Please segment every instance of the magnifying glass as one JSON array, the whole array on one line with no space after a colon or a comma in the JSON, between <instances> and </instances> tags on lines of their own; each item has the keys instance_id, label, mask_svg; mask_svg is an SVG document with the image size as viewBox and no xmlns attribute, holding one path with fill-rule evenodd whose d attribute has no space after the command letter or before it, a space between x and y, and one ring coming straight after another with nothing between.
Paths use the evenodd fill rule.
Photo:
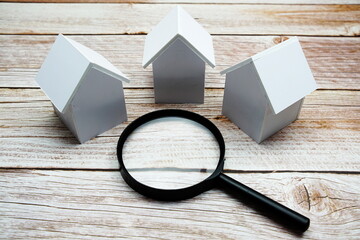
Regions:
<instances>
[{"instance_id":1,"label":"magnifying glass","mask_svg":"<svg viewBox=\"0 0 360 240\"><path fill-rule=\"evenodd\" d=\"M117 153L122 177L129 186L141 194L154 199L168 201L188 199L215 187L224 187L232 189L241 198L246 198L256 205L266 208L277 219L284 223L293 230L304 232L309 228L310 220L306 217L267 197L224 174L223 170L225 158L225 143L221 133L213 123L204 117L195 113L182 110L169 109L151 112L140 117L128 125L120 136L117 147Z\"/></svg>"}]
</instances>

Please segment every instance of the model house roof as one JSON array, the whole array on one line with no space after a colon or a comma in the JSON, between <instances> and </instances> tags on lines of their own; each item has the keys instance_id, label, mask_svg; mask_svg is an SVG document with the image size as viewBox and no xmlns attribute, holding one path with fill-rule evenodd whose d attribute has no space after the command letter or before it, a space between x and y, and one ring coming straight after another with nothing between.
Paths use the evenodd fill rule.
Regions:
<instances>
[{"instance_id":1,"label":"model house roof","mask_svg":"<svg viewBox=\"0 0 360 240\"><path fill-rule=\"evenodd\" d=\"M173 8L170 12L146 37L142 64L144 68L150 64L168 48L176 39L180 39L205 62L207 62L211 67L215 67L215 60L212 40L211 35L180 6Z\"/></svg>"},{"instance_id":2,"label":"model house roof","mask_svg":"<svg viewBox=\"0 0 360 240\"><path fill-rule=\"evenodd\" d=\"M297 38L294 37L257 54L250 58L221 72L222 75L238 69L247 64L253 63L260 83L264 89L267 97L274 113L276 114L280 112L312 92L312 91L316 90L317 86L300 44Z\"/></svg>"},{"instance_id":3,"label":"model house roof","mask_svg":"<svg viewBox=\"0 0 360 240\"><path fill-rule=\"evenodd\" d=\"M37 75L36 80L39 85L55 106L59 111L64 112L74 96L79 86L84 79L87 72L92 68L94 68L119 80L129 82L128 78L120 71L101 55L90 49L60 34L57 38Z\"/></svg>"}]
</instances>

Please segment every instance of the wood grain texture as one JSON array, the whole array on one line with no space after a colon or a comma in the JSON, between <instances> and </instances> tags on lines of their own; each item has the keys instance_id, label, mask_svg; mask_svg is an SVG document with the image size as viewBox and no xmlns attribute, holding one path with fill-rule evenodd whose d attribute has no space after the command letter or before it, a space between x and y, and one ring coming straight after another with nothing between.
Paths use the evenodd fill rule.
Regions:
<instances>
[{"instance_id":1,"label":"wood grain texture","mask_svg":"<svg viewBox=\"0 0 360 240\"><path fill-rule=\"evenodd\" d=\"M186 104L180 105L154 104L153 89L126 89L125 94L130 121L150 111L167 108L179 108L196 112L209 118L217 125L224 136L227 146L227 159L226 168L234 170L261 170L272 171L280 170L323 171L358 171L360 167L359 159L360 155L360 96L358 91L316 91L305 100L299 119L260 145L253 141L225 117L221 116L221 110L223 90L211 89L206 90L205 104ZM54 113L50 102L39 89L0 89L4 94L0 99L1 103L0 114L0 150L3 154L0 158L1 167L50 168L105 169L118 169L118 164L116 158L116 146L118 137L128 122L120 125L85 144L79 145L75 139Z\"/></svg>"},{"instance_id":2,"label":"wood grain texture","mask_svg":"<svg viewBox=\"0 0 360 240\"><path fill-rule=\"evenodd\" d=\"M359 89L360 75L359 69L360 61L360 38L324 37L299 37L300 41L315 78L320 88L327 89ZM38 87L34 79L49 50L55 39L55 36L36 36L0 35L0 59L0 87ZM145 36L111 36L71 36L71 38L99 52L129 77L131 82L123 86L126 88L153 88L151 66L144 70L141 66ZM286 39L286 36L213 36L217 68L206 67L206 88L224 88L225 76L220 76L220 71L237 63Z\"/></svg>"},{"instance_id":3,"label":"wood grain texture","mask_svg":"<svg viewBox=\"0 0 360 240\"><path fill-rule=\"evenodd\" d=\"M157 4L170 4L168 3L177 4L210 4L208 3L215 4L245 4L243 3L250 4L284 4L288 5L297 4L359 4L359 0L195 0L197 1L189 0L137 0L133 1L129 0L1 0L0 2L18 2L41 3L125 3L132 4L136 3Z\"/></svg>"},{"instance_id":4,"label":"wood grain texture","mask_svg":"<svg viewBox=\"0 0 360 240\"><path fill-rule=\"evenodd\" d=\"M183 7L211 34L264 35L282 34L293 35L357 36L360 32L360 27L358 23L360 16L360 5L260 5L245 5L207 4L202 5L190 4ZM55 34L59 33L70 34L141 34L148 33L175 5L169 4L96 4L96 8L93 4L50 4L0 3L0 33L5 34Z\"/></svg>"},{"instance_id":5,"label":"wood grain texture","mask_svg":"<svg viewBox=\"0 0 360 240\"><path fill-rule=\"evenodd\" d=\"M14 3L0 3L0 239L107 239L114 238L161 239L358 239L360 235L360 79L360 2L356 0L201 0L197 1L183 0L107 0L92 5L99 0L35 0L36 4ZM249 206L219 189L212 190L186 201L165 203L151 200L141 196L128 187L120 176L115 152L118 137L129 122L149 111L166 108L178 108L193 111L203 115L216 124L224 136L226 143L225 171L232 177L311 218L311 228L301 236L292 233L265 217ZM261 144L257 144L221 114L222 97L225 77L218 75L220 71L286 39L297 34L320 89L306 97L299 119ZM124 87L129 120L81 146L54 113L50 102L33 80L59 32L71 35L73 39L101 53L133 81ZM141 64L145 35L178 2L213 35L217 67L206 69L205 103L180 105L154 104L151 67L142 70ZM44 5L38 2L52 2ZM112 2L121 4L103 4Z\"/></svg>"},{"instance_id":6,"label":"wood grain texture","mask_svg":"<svg viewBox=\"0 0 360 240\"><path fill-rule=\"evenodd\" d=\"M63 171L1 170L0 181L7 184L0 184L0 222L3 227L0 235L0 239L31 239L40 238L95 239L121 238L172 239L276 239L280 238L321 239L356 239L360 232L360 183L359 175L306 173L228 174L232 177L299 212L309 217L311 221L310 229L301 236L295 235L267 218L249 206L217 189L211 190L192 199L178 202L158 202L143 197L128 187L121 178L119 171Z\"/></svg>"}]
</instances>

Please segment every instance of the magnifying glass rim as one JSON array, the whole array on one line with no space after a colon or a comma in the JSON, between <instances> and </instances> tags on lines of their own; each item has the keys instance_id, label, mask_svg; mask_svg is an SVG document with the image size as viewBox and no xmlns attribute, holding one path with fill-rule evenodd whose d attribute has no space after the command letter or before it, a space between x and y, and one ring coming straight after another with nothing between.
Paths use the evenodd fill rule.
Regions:
<instances>
[{"instance_id":1,"label":"magnifying glass rim","mask_svg":"<svg viewBox=\"0 0 360 240\"><path fill-rule=\"evenodd\" d=\"M120 173L127 184L133 189L141 194L154 199L171 201L187 199L195 196L214 187L216 182L216 179L220 174L223 169L225 152L225 143L222 135L218 128L208 119L196 113L184 110L174 109L165 109L163 110L159 110L148 113L138 118L132 122L125 128L120 137L117 146L117 155L120 166ZM219 145L220 153L218 164L214 172L207 178L200 182L188 187L176 189L159 189L144 184L136 180L127 170L123 161L122 154L124 144L133 131L142 125L153 120L166 117L178 117L191 120L200 124L210 131L216 139Z\"/></svg>"}]
</instances>

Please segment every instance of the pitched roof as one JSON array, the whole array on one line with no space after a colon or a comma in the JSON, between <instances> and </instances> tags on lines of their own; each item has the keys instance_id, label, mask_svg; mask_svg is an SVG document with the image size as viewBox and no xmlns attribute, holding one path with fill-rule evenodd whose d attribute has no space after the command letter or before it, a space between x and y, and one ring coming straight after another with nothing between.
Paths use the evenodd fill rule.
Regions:
<instances>
[{"instance_id":1,"label":"pitched roof","mask_svg":"<svg viewBox=\"0 0 360 240\"><path fill-rule=\"evenodd\" d=\"M84 77L89 69L94 68L99 70L117 79L127 82L129 82L128 78L101 55L90 49L60 34L57 38L37 75L36 80L41 88L59 111L64 112L71 101Z\"/></svg>"},{"instance_id":2,"label":"pitched roof","mask_svg":"<svg viewBox=\"0 0 360 240\"><path fill-rule=\"evenodd\" d=\"M210 34L196 21L181 7L178 6L173 9L170 12L165 18L161 20L159 24L146 36L143 59L143 63L142 64L144 68L150 64L168 48L175 40L179 38L205 62L207 62L211 67L215 67L215 61L212 38Z\"/></svg>"},{"instance_id":3,"label":"pitched roof","mask_svg":"<svg viewBox=\"0 0 360 240\"><path fill-rule=\"evenodd\" d=\"M108 60L98 53L87 47L73 40L62 35L61 36L63 37L68 41L85 57L92 63L96 65L98 69L105 72L115 78L123 81L129 83L130 81L122 72L108 61Z\"/></svg>"},{"instance_id":4,"label":"pitched roof","mask_svg":"<svg viewBox=\"0 0 360 240\"><path fill-rule=\"evenodd\" d=\"M316 83L297 37L293 37L288 40L283 42L257 54L250 58L221 72L222 75L233 71L249 63L253 62L257 72L259 81L264 89L267 97L274 113L277 114L304 97L309 94L317 88Z\"/></svg>"}]
</instances>

